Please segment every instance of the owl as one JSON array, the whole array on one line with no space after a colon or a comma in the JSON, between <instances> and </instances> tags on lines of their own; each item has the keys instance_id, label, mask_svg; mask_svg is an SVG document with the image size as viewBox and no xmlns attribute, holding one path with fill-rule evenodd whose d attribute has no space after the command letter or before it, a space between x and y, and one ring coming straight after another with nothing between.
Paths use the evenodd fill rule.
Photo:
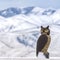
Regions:
<instances>
[{"instance_id":1,"label":"owl","mask_svg":"<svg viewBox=\"0 0 60 60\"><path fill-rule=\"evenodd\" d=\"M36 52L36 56L38 56L39 52L42 52L46 58L49 58L49 54L48 49L51 41L50 32L49 26L45 27L41 26L41 34L38 39L37 41Z\"/></svg>"}]
</instances>

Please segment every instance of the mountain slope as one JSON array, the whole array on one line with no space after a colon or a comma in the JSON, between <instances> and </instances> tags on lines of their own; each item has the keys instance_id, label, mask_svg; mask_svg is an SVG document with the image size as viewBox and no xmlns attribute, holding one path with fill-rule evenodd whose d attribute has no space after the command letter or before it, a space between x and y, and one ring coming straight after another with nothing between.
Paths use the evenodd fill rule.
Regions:
<instances>
[{"instance_id":1,"label":"mountain slope","mask_svg":"<svg viewBox=\"0 0 60 60\"><path fill-rule=\"evenodd\" d=\"M13 15L17 15L21 13L21 10L18 8L10 8L0 11L0 15L7 18L10 17L15 16Z\"/></svg>"},{"instance_id":2,"label":"mountain slope","mask_svg":"<svg viewBox=\"0 0 60 60\"><path fill-rule=\"evenodd\" d=\"M27 15L31 14L35 14L38 15L36 14L43 15L51 15L55 12L57 11L54 9L45 9L37 7L30 7L20 8L10 7L12 8L8 8L0 11L0 16L2 16L6 18L7 18L17 15L22 14Z\"/></svg>"},{"instance_id":3,"label":"mountain slope","mask_svg":"<svg viewBox=\"0 0 60 60\"><path fill-rule=\"evenodd\" d=\"M24 13L18 9L20 12L20 14L15 15L17 13L15 13L16 11L11 13L11 14L15 14L13 15L15 16L10 16L7 18L1 17L0 15L0 57L23 57L21 58L25 57L36 58L36 53L35 55L36 51L36 45L38 38L40 35L40 28L41 30L40 26L43 25L45 28L48 24L51 32L50 36L51 34L51 42L50 46L48 50L50 53L50 59L52 56L52 58L56 57L59 58L60 56L60 16L59 18L60 14L60 10L56 10L56 12L54 9L54 13L52 12L53 10L49 10L48 8L48 11L45 9L37 7L33 7L35 8L31 8L31 10L26 8L27 9L23 10ZM40 53L37 59L40 58L38 59L42 58L45 59L45 57L41 54ZM11 10L8 10L9 15ZM46 14L44 15L41 13L45 13L46 11ZM7 13L3 13L6 14L8 15ZM13 10L12 11L16 10L15 9ZM26 13L28 14L25 14Z\"/></svg>"}]
</instances>

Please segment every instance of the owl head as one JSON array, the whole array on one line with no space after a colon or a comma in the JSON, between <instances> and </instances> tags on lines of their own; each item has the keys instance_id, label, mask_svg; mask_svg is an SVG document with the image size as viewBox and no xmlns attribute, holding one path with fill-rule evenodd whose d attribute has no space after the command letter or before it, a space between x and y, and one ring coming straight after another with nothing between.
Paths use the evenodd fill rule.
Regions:
<instances>
[{"instance_id":1,"label":"owl head","mask_svg":"<svg viewBox=\"0 0 60 60\"><path fill-rule=\"evenodd\" d=\"M41 26L41 34L43 34L50 35L50 31L49 26L45 27Z\"/></svg>"}]
</instances>

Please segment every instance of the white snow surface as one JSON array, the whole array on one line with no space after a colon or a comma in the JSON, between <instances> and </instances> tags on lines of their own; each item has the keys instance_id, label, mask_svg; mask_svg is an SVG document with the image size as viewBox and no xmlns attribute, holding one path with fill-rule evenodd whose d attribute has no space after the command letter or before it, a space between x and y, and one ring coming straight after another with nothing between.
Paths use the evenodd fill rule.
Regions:
<instances>
[{"instance_id":1,"label":"white snow surface","mask_svg":"<svg viewBox=\"0 0 60 60\"><path fill-rule=\"evenodd\" d=\"M8 18L4 18L0 16L0 57L5 57L3 58L8 57L13 57L17 58L15 57L20 58L30 58L34 59L32 58L38 59L43 59L41 58L46 59L42 53L39 54L38 58L37 58L35 52L36 54L36 43L38 39L38 38L40 35L40 27L41 25L45 27L45 26L49 25L51 27L49 27L51 32L50 36L51 34L51 43L48 50L50 54L50 59L58 58L57 59L60 57L60 10L55 10L57 11L53 14L49 15L43 15L39 14L41 13L45 10L41 8L36 7L38 8L36 8L33 10L32 11L32 12L36 12L38 14L32 14L26 15L22 14Z\"/></svg>"}]
</instances>

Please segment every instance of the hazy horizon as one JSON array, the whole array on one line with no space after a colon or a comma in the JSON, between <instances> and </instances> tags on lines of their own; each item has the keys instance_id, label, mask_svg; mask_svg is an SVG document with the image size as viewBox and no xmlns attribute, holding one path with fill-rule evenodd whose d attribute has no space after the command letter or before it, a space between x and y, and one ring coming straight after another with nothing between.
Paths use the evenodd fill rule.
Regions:
<instances>
[{"instance_id":1,"label":"hazy horizon","mask_svg":"<svg viewBox=\"0 0 60 60\"><path fill-rule=\"evenodd\" d=\"M60 9L60 0L0 0L0 10L1 10L11 7L16 7L20 8L21 7L25 7L34 6L42 8L51 8Z\"/></svg>"}]
</instances>

